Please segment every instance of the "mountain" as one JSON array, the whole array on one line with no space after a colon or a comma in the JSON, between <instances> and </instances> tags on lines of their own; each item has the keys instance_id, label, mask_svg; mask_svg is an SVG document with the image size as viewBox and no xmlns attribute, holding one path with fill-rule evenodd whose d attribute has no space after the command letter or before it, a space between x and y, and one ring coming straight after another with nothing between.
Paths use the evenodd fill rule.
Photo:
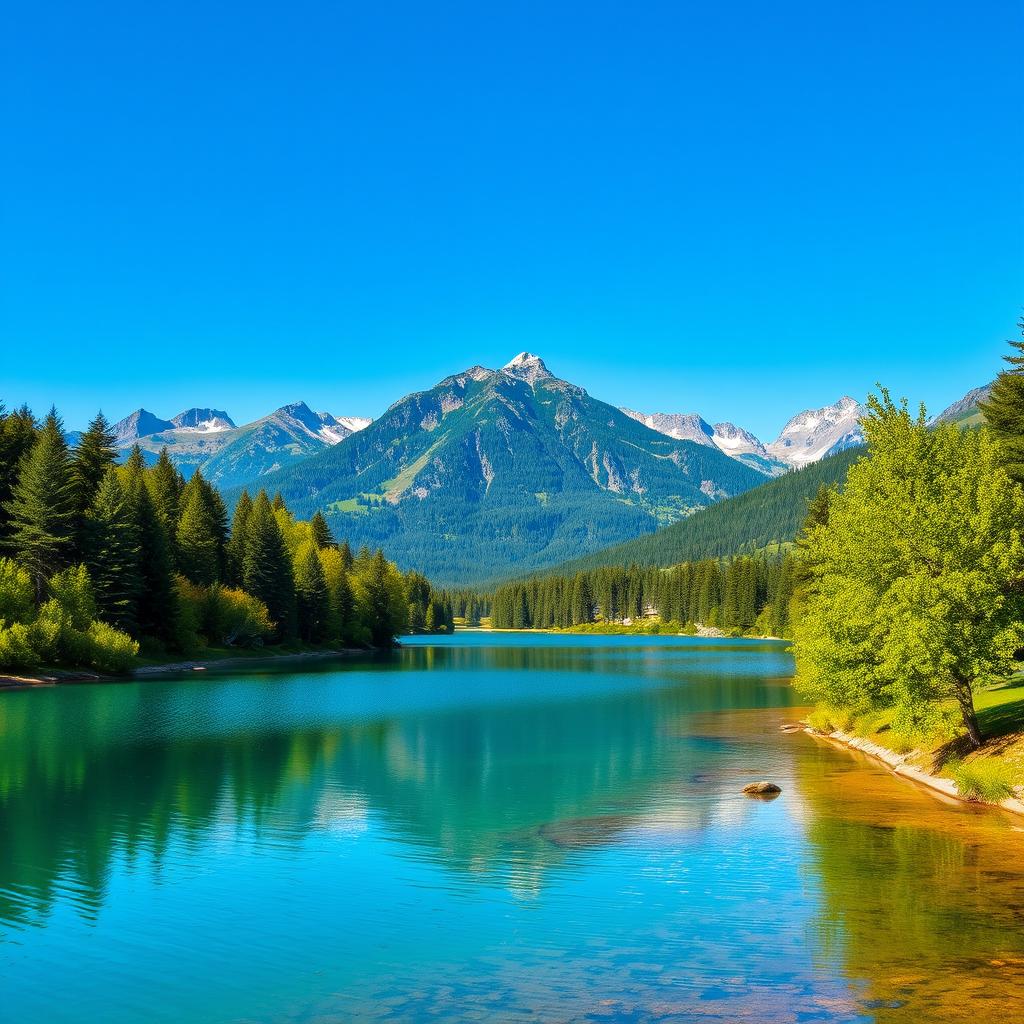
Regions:
<instances>
[{"instance_id":1,"label":"mountain","mask_svg":"<svg viewBox=\"0 0 1024 1024\"><path fill-rule=\"evenodd\" d=\"M786 474L741 494L695 512L692 516L660 530L567 562L552 571L568 576L576 571L616 565L669 566L683 562L748 553L776 544L794 541L806 514L807 504L821 486L842 485L849 468L863 453L858 447L853 447Z\"/></svg>"},{"instance_id":2,"label":"mountain","mask_svg":"<svg viewBox=\"0 0 1024 1024\"><path fill-rule=\"evenodd\" d=\"M395 403L377 420L342 443L262 479L268 490L280 489L290 508L304 516L323 508L336 535L358 544L383 545L402 567L415 567L441 583L476 582L510 566L529 571L632 537L763 482L763 475L709 446L663 436L551 373L539 357L524 351L498 371L476 365Z\"/></svg>"},{"instance_id":3,"label":"mountain","mask_svg":"<svg viewBox=\"0 0 1024 1024\"><path fill-rule=\"evenodd\" d=\"M201 468L203 475L223 489L248 484L258 488L262 477L297 462L337 444L356 431L346 423L358 424L358 429L364 428L371 421L350 417L345 421L323 412L313 412L303 401L284 406L267 416L234 431L223 446L203 463Z\"/></svg>"},{"instance_id":4,"label":"mountain","mask_svg":"<svg viewBox=\"0 0 1024 1024\"><path fill-rule=\"evenodd\" d=\"M117 446L126 449L138 443L149 461L153 461L165 446L174 464L188 477L197 467L212 481L225 488L256 481L261 477L338 443L371 421L357 417L337 417L325 412L314 412L302 401L285 406L254 422L238 427L225 411L208 408L191 408L166 421L141 408L114 425Z\"/></svg>"},{"instance_id":5,"label":"mountain","mask_svg":"<svg viewBox=\"0 0 1024 1024\"><path fill-rule=\"evenodd\" d=\"M171 421L162 419L145 410L140 408L114 424L112 430L115 436L115 444L119 447L129 447L141 438L166 430L174 430L175 424Z\"/></svg>"},{"instance_id":6,"label":"mountain","mask_svg":"<svg viewBox=\"0 0 1024 1024\"><path fill-rule=\"evenodd\" d=\"M932 423L954 422L967 427L980 426L984 420L980 407L980 403L988 399L991 394L993 383L976 388L970 391L962 398L948 407L932 419Z\"/></svg>"},{"instance_id":7,"label":"mountain","mask_svg":"<svg viewBox=\"0 0 1024 1024\"><path fill-rule=\"evenodd\" d=\"M859 421L864 414L864 407L851 397L845 396L835 403L818 409L803 411L789 420L776 440L766 446L768 454L792 467L801 467L817 461L827 456L864 443L864 436Z\"/></svg>"},{"instance_id":8,"label":"mountain","mask_svg":"<svg viewBox=\"0 0 1024 1024\"><path fill-rule=\"evenodd\" d=\"M204 433L217 433L233 429L237 426L225 412L218 410L206 408L193 408L180 413L171 420L173 427L182 431Z\"/></svg>"}]
</instances>

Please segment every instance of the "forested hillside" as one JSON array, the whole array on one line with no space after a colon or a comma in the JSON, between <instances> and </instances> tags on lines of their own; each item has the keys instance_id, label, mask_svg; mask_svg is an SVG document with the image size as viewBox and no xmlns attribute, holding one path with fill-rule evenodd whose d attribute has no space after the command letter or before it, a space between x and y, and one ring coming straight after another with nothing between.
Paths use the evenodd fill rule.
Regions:
<instances>
[{"instance_id":1,"label":"forested hillside","mask_svg":"<svg viewBox=\"0 0 1024 1024\"><path fill-rule=\"evenodd\" d=\"M808 503L822 486L842 485L849 468L864 453L862 448L852 448L763 484L738 496L701 510L686 519L658 531L571 561L557 568L560 574L606 566L652 565L663 566L753 552L773 544L793 541L806 515Z\"/></svg>"},{"instance_id":2,"label":"forested hillside","mask_svg":"<svg viewBox=\"0 0 1024 1024\"><path fill-rule=\"evenodd\" d=\"M354 555L346 542L337 543L322 516L296 520L279 496L241 494L231 518L221 495L197 469L187 481L163 451L154 466L147 466L138 445L120 465L114 435L101 413L81 436L74 451L69 450L60 418L53 410L41 424L24 408L8 415L0 405L0 668L28 669L42 664L124 671L141 649L158 657L168 653L186 654L206 646L257 646L277 644L388 646L396 634L409 630L448 631L452 625L451 603L417 572L402 574L382 554L364 548Z\"/></svg>"},{"instance_id":3,"label":"forested hillside","mask_svg":"<svg viewBox=\"0 0 1024 1024\"><path fill-rule=\"evenodd\" d=\"M350 537L354 544L384 545L402 567L414 566L446 584L471 584L504 573L538 569L648 531L763 482L765 476L715 449L660 435L570 383L554 378L539 359L523 355L499 372L476 366L395 404L374 423L337 446L265 478L267 488L279 489L290 506L306 516L321 508L336 533Z\"/></svg>"}]
</instances>

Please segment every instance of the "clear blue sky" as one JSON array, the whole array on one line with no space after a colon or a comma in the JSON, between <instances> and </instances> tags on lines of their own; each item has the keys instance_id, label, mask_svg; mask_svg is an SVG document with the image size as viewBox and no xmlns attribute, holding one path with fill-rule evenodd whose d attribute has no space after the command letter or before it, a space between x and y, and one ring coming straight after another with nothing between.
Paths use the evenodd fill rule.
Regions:
<instances>
[{"instance_id":1,"label":"clear blue sky","mask_svg":"<svg viewBox=\"0 0 1024 1024\"><path fill-rule=\"evenodd\" d=\"M1024 89L1020 72L1021 4L1014 2L708 3L480 2L42 3L6 8L0 67L4 144L0 217L0 397L42 410L55 400L70 426L81 426L99 405L114 419L140 405L167 417L190 405L220 405L242 423L299 397L338 414L375 415L394 400L473 363L498 366L525 347L599 398L651 411L695 411L773 436L790 412L868 390L877 381L937 408L992 376L1024 303Z\"/></svg>"}]
</instances>

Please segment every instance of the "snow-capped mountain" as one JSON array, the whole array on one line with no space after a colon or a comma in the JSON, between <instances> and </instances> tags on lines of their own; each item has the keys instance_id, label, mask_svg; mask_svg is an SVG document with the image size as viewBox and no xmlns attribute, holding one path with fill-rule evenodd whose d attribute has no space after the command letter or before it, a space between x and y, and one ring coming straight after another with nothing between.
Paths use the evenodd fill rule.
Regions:
<instances>
[{"instance_id":1,"label":"snow-capped mountain","mask_svg":"<svg viewBox=\"0 0 1024 1024\"><path fill-rule=\"evenodd\" d=\"M191 408L180 413L171 420L174 428L183 431L199 433L217 433L233 429L237 426L225 411L207 408Z\"/></svg>"},{"instance_id":2,"label":"snow-capped mountain","mask_svg":"<svg viewBox=\"0 0 1024 1024\"><path fill-rule=\"evenodd\" d=\"M790 466L797 468L817 461L827 456L864 443L864 436L859 420L864 414L864 407L850 396L844 396L834 404L801 412L788 421L775 441L765 447L769 454Z\"/></svg>"},{"instance_id":3,"label":"snow-capped mountain","mask_svg":"<svg viewBox=\"0 0 1024 1024\"><path fill-rule=\"evenodd\" d=\"M504 372L533 385L542 380L554 380L554 375L549 371L541 358L527 351L523 351L517 355L502 368Z\"/></svg>"},{"instance_id":4,"label":"snow-capped mountain","mask_svg":"<svg viewBox=\"0 0 1024 1024\"><path fill-rule=\"evenodd\" d=\"M784 464L773 458L759 439L750 432L729 422L721 422L712 426L698 414L659 413L647 414L622 407L622 412L653 430L680 440L687 440L714 448L768 475L775 475L786 468Z\"/></svg>"},{"instance_id":5,"label":"snow-capped mountain","mask_svg":"<svg viewBox=\"0 0 1024 1024\"><path fill-rule=\"evenodd\" d=\"M296 402L282 407L271 415L283 419L289 419L297 428L310 436L329 445L337 444L353 433L368 426L372 420L367 418L357 417L336 417L326 412L313 412L305 402Z\"/></svg>"}]
</instances>

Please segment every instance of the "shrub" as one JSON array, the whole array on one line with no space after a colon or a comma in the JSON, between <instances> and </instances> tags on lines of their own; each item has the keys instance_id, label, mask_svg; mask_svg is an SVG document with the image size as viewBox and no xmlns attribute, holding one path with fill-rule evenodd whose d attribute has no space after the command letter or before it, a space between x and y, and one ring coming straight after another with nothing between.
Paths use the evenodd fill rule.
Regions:
<instances>
[{"instance_id":1,"label":"shrub","mask_svg":"<svg viewBox=\"0 0 1024 1024\"><path fill-rule=\"evenodd\" d=\"M1001 762L990 760L968 762L953 762L946 765L946 770L956 785L960 795L969 800L996 802L1013 795L1013 785L1010 773L1006 765Z\"/></svg>"},{"instance_id":2,"label":"shrub","mask_svg":"<svg viewBox=\"0 0 1024 1024\"><path fill-rule=\"evenodd\" d=\"M206 611L204 621L209 631L207 635L210 641L228 646L237 645L244 647L260 646L264 639L272 634L274 628L266 605L258 599L238 589L215 586L208 590Z\"/></svg>"},{"instance_id":3,"label":"shrub","mask_svg":"<svg viewBox=\"0 0 1024 1024\"><path fill-rule=\"evenodd\" d=\"M836 727L833 723L829 712L823 708L817 708L807 716L807 723L814 731L827 734L834 732Z\"/></svg>"},{"instance_id":4,"label":"shrub","mask_svg":"<svg viewBox=\"0 0 1024 1024\"><path fill-rule=\"evenodd\" d=\"M88 665L100 671L119 673L127 671L138 652L139 646L130 636L101 621L94 621L88 626L87 635L89 644Z\"/></svg>"},{"instance_id":5,"label":"shrub","mask_svg":"<svg viewBox=\"0 0 1024 1024\"><path fill-rule=\"evenodd\" d=\"M33 645L29 627L21 623L16 622L6 628L0 628L0 667L16 669L34 668L41 661L38 652Z\"/></svg>"},{"instance_id":6,"label":"shrub","mask_svg":"<svg viewBox=\"0 0 1024 1024\"><path fill-rule=\"evenodd\" d=\"M11 559L0 558L0 622L13 623L28 623L34 615L34 598L32 582L29 574Z\"/></svg>"}]
</instances>

